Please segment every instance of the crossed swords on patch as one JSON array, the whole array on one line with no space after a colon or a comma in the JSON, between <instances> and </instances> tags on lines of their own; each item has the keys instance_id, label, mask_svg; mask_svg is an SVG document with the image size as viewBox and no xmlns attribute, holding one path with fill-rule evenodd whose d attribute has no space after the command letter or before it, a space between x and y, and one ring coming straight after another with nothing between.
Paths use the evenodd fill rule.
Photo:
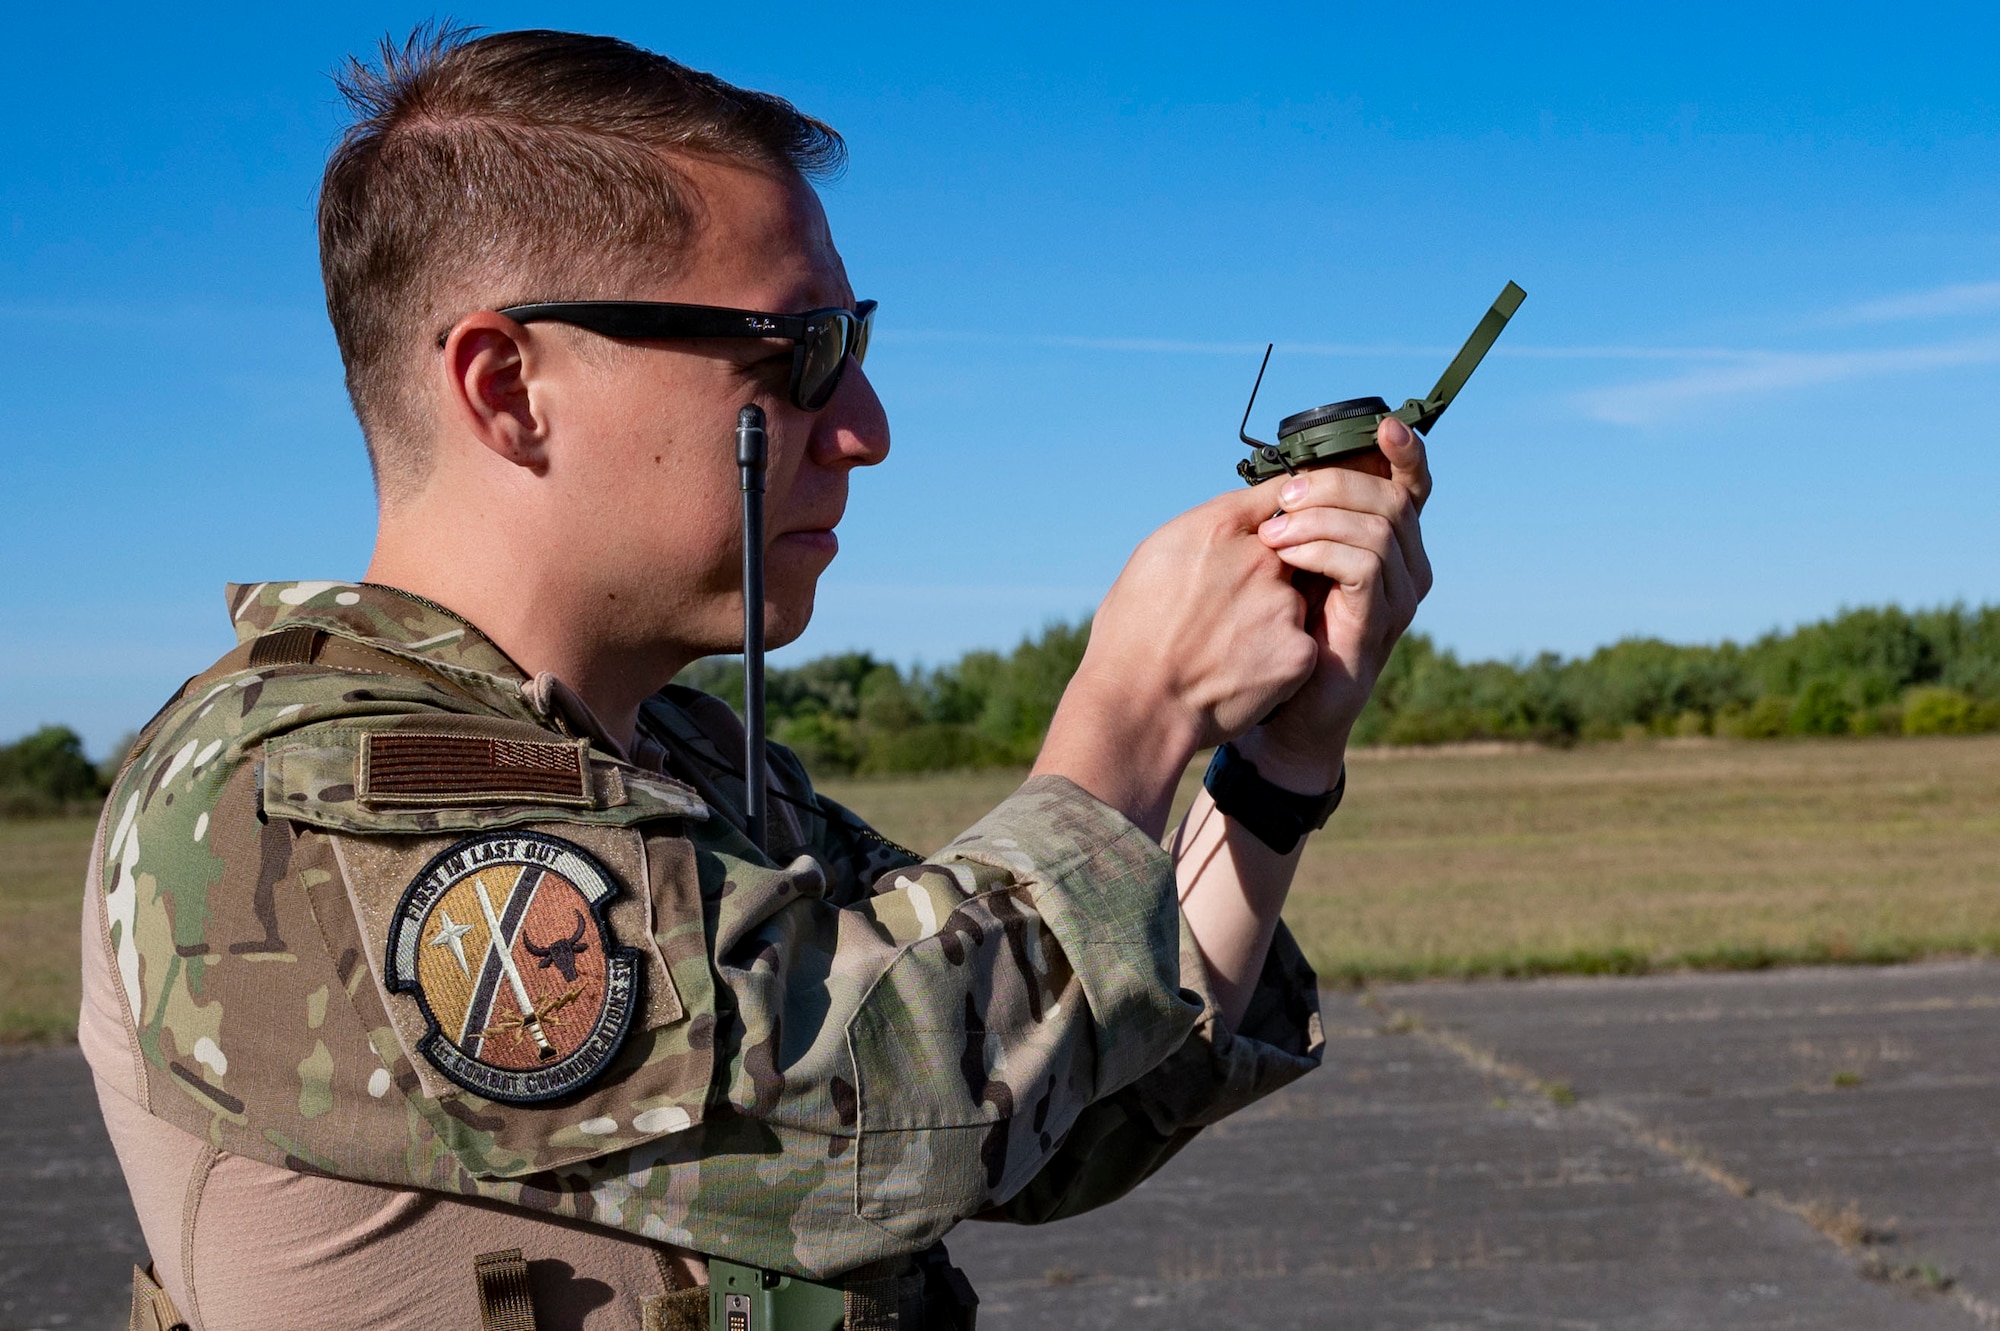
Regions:
<instances>
[{"instance_id":1,"label":"crossed swords on patch","mask_svg":"<svg viewBox=\"0 0 2000 1331\"><path fill-rule=\"evenodd\" d=\"M537 969L555 968L571 986L538 1009L513 956L511 943L488 896L483 875L475 878L473 889L488 930L487 949L481 960L482 971L489 957L496 959L520 1009L520 1015L505 1017L477 1032L480 1040L511 1034L517 1041L524 1033L534 1041L541 1061L552 1061L560 1055L547 1036L543 1022L556 1023L556 1013L576 1000L582 992L577 980L576 957L590 947L585 941L586 919L578 910L573 935L541 947L526 932L523 920L520 937L527 951L539 959ZM463 942L473 925L455 921L446 909L440 908L438 930L427 942L432 947L447 947L468 981L473 973ZM522 879L529 872L525 867L506 896L510 899L523 887Z\"/></svg>"}]
</instances>

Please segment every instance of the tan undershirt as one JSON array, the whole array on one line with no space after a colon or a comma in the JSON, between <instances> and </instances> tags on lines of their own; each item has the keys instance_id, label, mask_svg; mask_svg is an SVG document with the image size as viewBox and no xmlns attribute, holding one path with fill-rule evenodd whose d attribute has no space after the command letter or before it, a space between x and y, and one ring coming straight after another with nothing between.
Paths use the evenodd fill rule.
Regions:
<instances>
[{"instance_id":1,"label":"tan undershirt","mask_svg":"<svg viewBox=\"0 0 2000 1331\"><path fill-rule=\"evenodd\" d=\"M481 1325L473 1263L480 1253L519 1247L527 1260L539 1331L642 1331L641 1299L706 1277L698 1257L615 1231L438 1192L382 1186L300 1173L211 1149L207 1143L150 1114L142 1105L135 1054L104 940L100 847L93 850L83 922L83 993L78 1040L94 1074L99 1102L161 1284L195 1331L265 1331L274 1325L473 1331Z\"/></svg>"}]
</instances>

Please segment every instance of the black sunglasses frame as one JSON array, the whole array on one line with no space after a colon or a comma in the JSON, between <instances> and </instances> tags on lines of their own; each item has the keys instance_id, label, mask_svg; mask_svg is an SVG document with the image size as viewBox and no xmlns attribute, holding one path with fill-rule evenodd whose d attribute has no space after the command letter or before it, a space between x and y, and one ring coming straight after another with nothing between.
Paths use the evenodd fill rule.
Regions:
<instances>
[{"instance_id":1,"label":"black sunglasses frame","mask_svg":"<svg viewBox=\"0 0 2000 1331\"><path fill-rule=\"evenodd\" d=\"M711 306L639 301L591 301L531 303L501 309L497 312L522 323L543 321L567 323L607 337L626 339L785 339L794 342L789 397L794 406L809 412L821 409L837 389L850 356L857 365L864 359L878 302L866 299L852 308L832 307L788 315ZM824 364L822 345L827 337L839 337L839 356L807 382L808 366Z\"/></svg>"}]
</instances>

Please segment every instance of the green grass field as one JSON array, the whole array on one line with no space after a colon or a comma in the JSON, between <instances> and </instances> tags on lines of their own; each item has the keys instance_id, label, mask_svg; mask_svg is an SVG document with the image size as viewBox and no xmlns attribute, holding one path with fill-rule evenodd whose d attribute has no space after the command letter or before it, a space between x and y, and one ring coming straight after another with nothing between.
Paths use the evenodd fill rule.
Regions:
<instances>
[{"instance_id":1,"label":"green grass field","mask_svg":"<svg viewBox=\"0 0 2000 1331\"><path fill-rule=\"evenodd\" d=\"M1308 850L1287 917L1327 980L1458 975L1632 972L1678 966L1746 967L1797 962L1884 962L1931 955L2000 953L2000 737L1920 740L1683 741L1585 746L1574 750L1378 751L1355 757L1346 805ZM70 820L0 824L0 1040L68 1038L76 1011L77 899L91 825ZM835 782L825 788L899 841L932 850L988 810L1021 780L1018 771Z\"/></svg>"},{"instance_id":2,"label":"green grass field","mask_svg":"<svg viewBox=\"0 0 2000 1331\"><path fill-rule=\"evenodd\" d=\"M1562 750L1370 751L1354 758L1345 806L1309 845L1286 917L1325 979L1628 972L1680 966L1747 967L1791 962L1886 961L2000 950L2000 737L1951 739L1639 742ZM848 781L828 790L913 847L930 850L991 805L1015 778L996 774L942 780Z\"/></svg>"},{"instance_id":3,"label":"green grass field","mask_svg":"<svg viewBox=\"0 0 2000 1331\"><path fill-rule=\"evenodd\" d=\"M79 993L80 913L82 875L94 827L87 819L0 822L0 1042L73 1038Z\"/></svg>"}]
</instances>

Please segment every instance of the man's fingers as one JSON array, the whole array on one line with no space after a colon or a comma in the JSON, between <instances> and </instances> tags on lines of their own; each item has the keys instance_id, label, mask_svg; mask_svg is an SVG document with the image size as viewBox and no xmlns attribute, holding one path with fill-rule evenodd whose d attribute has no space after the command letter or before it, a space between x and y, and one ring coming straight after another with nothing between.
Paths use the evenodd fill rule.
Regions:
<instances>
[{"instance_id":1,"label":"man's fingers","mask_svg":"<svg viewBox=\"0 0 2000 1331\"><path fill-rule=\"evenodd\" d=\"M1404 593L1414 593L1414 583L1394 524L1378 515L1339 509L1308 509L1297 513L1276 515L1259 530L1259 536L1288 566L1326 575L1345 584L1379 575L1389 586L1392 601ZM1358 563L1353 556L1358 554L1366 558Z\"/></svg>"},{"instance_id":2,"label":"man's fingers","mask_svg":"<svg viewBox=\"0 0 2000 1331\"><path fill-rule=\"evenodd\" d=\"M1388 542L1385 550L1373 545L1327 538L1281 548L1276 552L1285 565L1333 579L1342 595L1363 592L1378 598L1394 617L1407 621L1413 614L1422 596L1396 542Z\"/></svg>"},{"instance_id":3,"label":"man's fingers","mask_svg":"<svg viewBox=\"0 0 2000 1331\"><path fill-rule=\"evenodd\" d=\"M1328 540L1279 550L1279 558L1294 568L1326 577L1336 584L1328 594L1326 613L1333 616L1336 599L1345 603L1343 618L1373 619L1381 622L1397 617L1399 602L1407 597L1408 574L1371 551Z\"/></svg>"},{"instance_id":4,"label":"man's fingers","mask_svg":"<svg viewBox=\"0 0 2000 1331\"><path fill-rule=\"evenodd\" d=\"M1373 513L1394 520L1408 505L1406 495L1393 481L1362 472L1336 467L1321 467L1263 483L1252 492L1277 500L1273 508L1292 512L1312 508L1337 508Z\"/></svg>"},{"instance_id":5,"label":"man's fingers","mask_svg":"<svg viewBox=\"0 0 2000 1331\"><path fill-rule=\"evenodd\" d=\"M1377 444L1389 465L1389 476L1385 478L1366 470L1337 466L1319 466L1290 475L1274 477L1244 491L1230 492L1211 502L1227 505L1233 514L1252 513L1262 506L1265 516L1278 509L1291 510L1313 506L1332 506L1376 512L1393 519L1406 505L1419 513L1433 489L1425 441L1400 420L1389 416L1377 428Z\"/></svg>"},{"instance_id":6,"label":"man's fingers","mask_svg":"<svg viewBox=\"0 0 2000 1331\"><path fill-rule=\"evenodd\" d=\"M1391 608L1411 615L1430 588L1430 568L1419 539L1407 540L1395 524L1379 515L1335 508L1314 508L1274 516L1260 527L1258 535L1289 566L1350 582L1349 573L1369 574L1367 562L1356 562L1348 552L1360 552L1372 558L1384 586L1386 599Z\"/></svg>"},{"instance_id":7,"label":"man's fingers","mask_svg":"<svg viewBox=\"0 0 2000 1331\"><path fill-rule=\"evenodd\" d=\"M1418 511L1422 509L1432 489L1432 481L1424 441L1401 420L1389 416L1377 428L1377 444L1390 463L1392 482L1405 491Z\"/></svg>"},{"instance_id":8,"label":"man's fingers","mask_svg":"<svg viewBox=\"0 0 2000 1331\"><path fill-rule=\"evenodd\" d=\"M1391 526L1420 596L1428 593L1431 583L1431 564L1424 548L1415 499L1400 483L1357 472L1324 468L1270 483L1284 509L1285 527L1269 515L1259 525L1259 535L1271 546L1356 530L1350 527L1323 526L1322 515L1345 512L1385 521Z\"/></svg>"},{"instance_id":9,"label":"man's fingers","mask_svg":"<svg viewBox=\"0 0 2000 1331\"><path fill-rule=\"evenodd\" d=\"M1328 507L1307 509L1275 515L1261 525L1258 533L1267 545L1277 550L1310 542L1331 540L1368 549L1384 557L1400 545L1395 525L1389 518L1370 512Z\"/></svg>"}]
</instances>

